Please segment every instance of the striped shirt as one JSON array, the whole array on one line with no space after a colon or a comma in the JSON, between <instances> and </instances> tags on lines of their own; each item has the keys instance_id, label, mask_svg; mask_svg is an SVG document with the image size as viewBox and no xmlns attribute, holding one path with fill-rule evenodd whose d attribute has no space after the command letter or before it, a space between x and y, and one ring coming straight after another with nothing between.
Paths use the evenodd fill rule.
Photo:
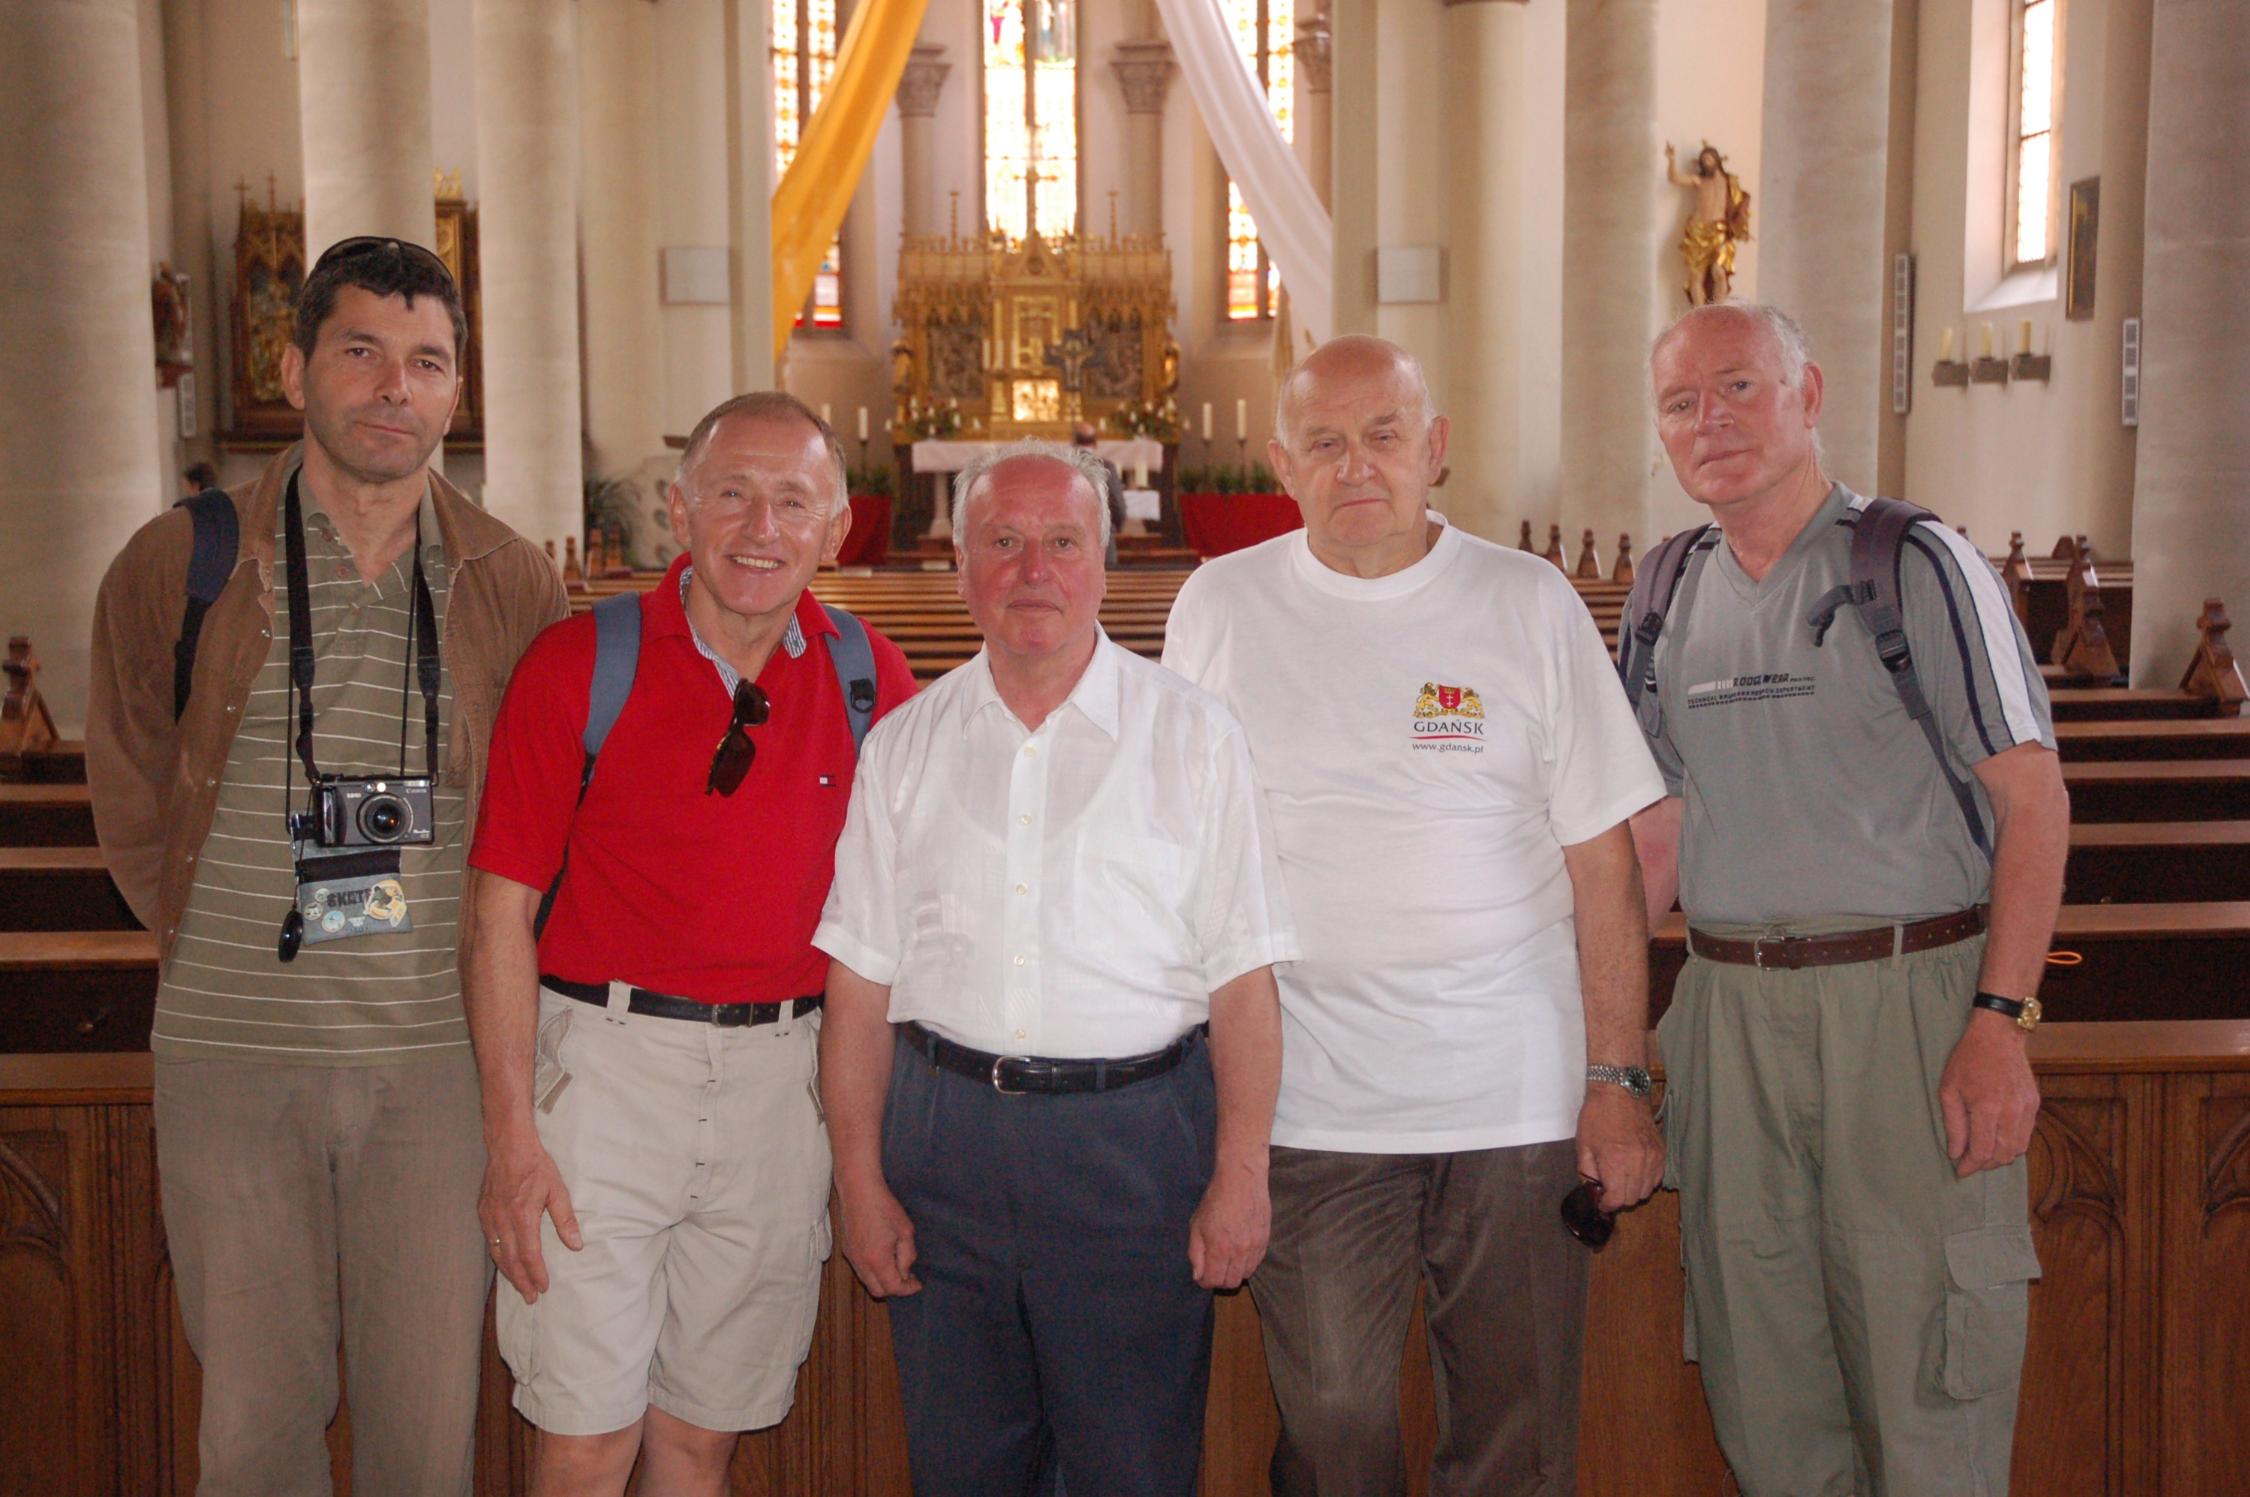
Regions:
<instances>
[{"instance_id":1,"label":"striped shirt","mask_svg":"<svg viewBox=\"0 0 2250 1497\"><path fill-rule=\"evenodd\" d=\"M214 819L158 993L151 1050L163 1059L215 1058L334 1065L386 1063L461 1050L468 1043L455 962L465 839L465 786L440 781L434 797L435 843L400 849L400 879L408 907L407 929L305 945L292 963L278 961L276 939L295 897L295 871L283 812L300 810L310 803L305 774L293 751L296 701L290 686L286 586L278 577L273 638L228 755ZM408 669L407 630L414 602L412 553L403 553L373 584L366 582L309 487L301 485L312 624L316 642L313 751L323 774L397 774L403 712L408 773L425 772L424 700ZM443 639L450 577L431 500L425 497L420 514L421 558ZM450 665L440 676L441 763L455 728ZM285 511L277 508L275 552L280 566Z\"/></svg>"}]
</instances>

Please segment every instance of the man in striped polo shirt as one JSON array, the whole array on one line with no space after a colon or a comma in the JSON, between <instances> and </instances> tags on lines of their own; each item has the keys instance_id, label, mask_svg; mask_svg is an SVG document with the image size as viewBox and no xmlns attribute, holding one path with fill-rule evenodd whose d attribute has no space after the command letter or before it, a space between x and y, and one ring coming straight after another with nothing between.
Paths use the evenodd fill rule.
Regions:
<instances>
[{"instance_id":1,"label":"man in striped polo shirt","mask_svg":"<svg viewBox=\"0 0 2250 1497\"><path fill-rule=\"evenodd\" d=\"M458 399L466 328L458 287L428 249L379 238L332 246L304 282L282 379L307 435L230 500L238 534L225 585L201 623L186 701L176 700L174 665L195 538L189 514L173 511L142 528L112 565L97 600L87 766L104 857L137 915L158 933L162 965L153 1033L157 1141L165 1220L188 1337L204 1366L200 1491L263 1494L326 1491L339 1333L348 1357L356 1492L467 1493L488 1260L474 1214L483 1161L475 1075L456 972L459 891L491 724L515 658L567 605L549 560L428 468ZM402 778L428 775L428 790L316 830L314 777L381 781L360 805L399 795Z\"/></svg>"}]
</instances>

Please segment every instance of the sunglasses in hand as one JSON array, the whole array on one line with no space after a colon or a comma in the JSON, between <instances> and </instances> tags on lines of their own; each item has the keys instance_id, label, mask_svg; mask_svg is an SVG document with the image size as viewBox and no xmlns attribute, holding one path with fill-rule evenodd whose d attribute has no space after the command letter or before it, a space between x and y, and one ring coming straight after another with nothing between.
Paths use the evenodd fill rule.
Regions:
<instances>
[{"instance_id":1,"label":"sunglasses in hand","mask_svg":"<svg viewBox=\"0 0 2250 1497\"><path fill-rule=\"evenodd\" d=\"M734 693L732 715L727 729L717 745L707 777L706 793L730 797L742 784L756 756L756 746L748 731L767 722L770 714L769 698L755 682L745 680L738 683Z\"/></svg>"},{"instance_id":2,"label":"sunglasses in hand","mask_svg":"<svg viewBox=\"0 0 2250 1497\"><path fill-rule=\"evenodd\" d=\"M1615 1229L1615 1216L1601 1207L1601 1181L1582 1177L1581 1182L1563 1198L1560 1209L1562 1220L1572 1236L1591 1250L1598 1251L1608 1243Z\"/></svg>"}]
</instances>

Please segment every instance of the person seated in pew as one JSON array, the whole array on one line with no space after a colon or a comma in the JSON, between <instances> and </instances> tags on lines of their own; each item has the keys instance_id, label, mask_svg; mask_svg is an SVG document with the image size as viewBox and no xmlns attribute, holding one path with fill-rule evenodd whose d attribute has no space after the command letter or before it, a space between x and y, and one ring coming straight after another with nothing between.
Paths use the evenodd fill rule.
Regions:
<instances>
[{"instance_id":1,"label":"person seated in pew","mask_svg":"<svg viewBox=\"0 0 2250 1497\"><path fill-rule=\"evenodd\" d=\"M992 1497L1050 1491L1057 1473L1071 1497L1192 1497L1197 1483L1214 1318L1211 1290L1236 1288L1260 1261L1268 1234L1267 1144L1282 1047L1272 967L1298 954L1243 730L1213 697L1109 641L1099 626L1106 524L1100 462L1085 451L1033 441L985 454L959 474L953 526L960 590L986 644L870 736L816 944L833 956L820 1066L849 1262L889 1310L914 1485L919 1497Z\"/></svg>"},{"instance_id":2,"label":"person seated in pew","mask_svg":"<svg viewBox=\"0 0 2250 1497\"><path fill-rule=\"evenodd\" d=\"M102 848L119 889L159 940L160 973L153 1032L155 1129L164 1218L188 1340L203 1365L200 1490L206 1494L326 1492L340 1333L348 1363L354 1491L468 1493L480 1350L489 1269L473 1216L482 1169L475 1079L457 972L457 905L493 715L516 658L568 605L547 558L429 468L461 392L466 320L454 277L428 248L378 237L330 246L303 281L281 379L306 433L229 498L231 534L172 510L140 529L107 572L96 602L86 773ZM201 618L188 681L175 674L199 529L224 586Z\"/></svg>"},{"instance_id":3,"label":"person seated in pew","mask_svg":"<svg viewBox=\"0 0 2250 1497\"><path fill-rule=\"evenodd\" d=\"M2024 1049L2060 897L2069 817L2044 685L1999 579L1965 539L1929 517L1903 531L1897 573L1906 662L1878 653L1879 598L1847 598L1855 526L1877 524L1865 501L1826 475L1817 433L1824 383L1797 324L1775 308L1732 302L1690 311L1655 341L1650 357L1657 429L1681 485L1717 523L1688 553L1667 613L1656 602L1664 557L1652 557L1628 607L1621 671L1644 688L1638 705L1670 795L1633 821L1652 921L1681 897L1691 953L1660 1026L1671 1181L1678 1186L1687 1293L1686 1354L1698 1362L1718 1438L1746 1497L1903 1497L2006 1490L2026 1322L2026 1282L2039 1274L2027 1217L2025 1155L2039 1100ZM1930 711L1926 734L1900 682L1912 680Z\"/></svg>"},{"instance_id":4,"label":"person seated in pew","mask_svg":"<svg viewBox=\"0 0 2250 1497\"><path fill-rule=\"evenodd\" d=\"M485 813L473 844L463 979L483 1091L488 1166L479 1210L498 1269L496 1336L516 1380L514 1407L538 1428L535 1497L598 1497L623 1491L637 1459L648 1491L717 1497L739 1432L783 1419L812 1335L828 1238L829 1155L812 1089L827 959L810 945L844 821L860 733L914 692L903 654L855 618L831 615L808 589L820 561L833 558L850 526L843 451L825 422L791 395L760 391L723 401L692 430L667 499L680 557L647 594L624 594L543 633L515 672L495 730ZM637 653L617 644L621 620L638 620ZM587 737L598 697L610 730Z\"/></svg>"},{"instance_id":5,"label":"person seated in pew","mask_svg":"<svg viewBox=\"0 0 2250 1497\"><path fill-rule=\"evenodd\" d=\"M1397 1377L1417 1282L1427 1284L1426 1311L1442 1414L1429 1486L1447 1497L1569 1492L1575 1475L1588 1257L1557 1212L1570 1199L1617 1211L1656 1188L1662 1153L1646 1097L1647 940L1626 819L1663 792L1592 620L1566 575L1542 559L1467 535L1428 508L1450 431L1413 356L1382 339L1345 336L1316 349L1283 382L1269 454L1306 527L1205 564L1179 590L1163 660L1217 694L1243 720L1273 811L1288 889L1303 922L1304 958L1279 977L1287 1043L1272 1149L1273 1245L1253 1284L1282 1424L1272 1483L1283 1497L1405 1491Z\"/></svg>"}]
</instances>

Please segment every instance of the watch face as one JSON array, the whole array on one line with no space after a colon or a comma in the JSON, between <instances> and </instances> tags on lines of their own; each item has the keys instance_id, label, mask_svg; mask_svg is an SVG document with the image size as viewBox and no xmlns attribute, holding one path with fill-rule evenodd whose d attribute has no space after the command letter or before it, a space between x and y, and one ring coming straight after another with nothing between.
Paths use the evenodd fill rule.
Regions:
<instances>
[{"instance_id":1,"label":"watch face","mask_svg":"<svg viewBox=\"0 0 2250 1497\"><path fill-rule=\"evenodd\" d=\"M2020 1027L2028 1031L2036 1028L2043 1018L2043 1008L2036 996L2024 1000L2022 1012L2016 1021Z\"/></svg>"}]
</instances>

